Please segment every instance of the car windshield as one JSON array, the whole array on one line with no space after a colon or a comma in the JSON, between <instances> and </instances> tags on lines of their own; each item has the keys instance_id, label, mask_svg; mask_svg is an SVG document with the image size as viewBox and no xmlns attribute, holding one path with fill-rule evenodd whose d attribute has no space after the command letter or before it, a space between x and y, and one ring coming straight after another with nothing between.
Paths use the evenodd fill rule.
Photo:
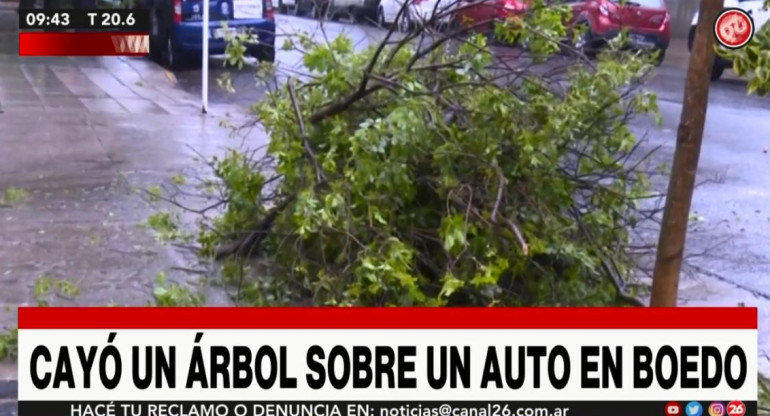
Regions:
<instances>
[{"instance_id":1,"label":"car windshield","mask_svg":"<svg viewBox=\"0 0 770 416\"><path fill-rule=\"evenodd\" d=\"M625 1L621 0L614 0L613 3L625 3L636 6L641 7L657 8L661 8L665 6L664 0L629 0Z\"/></svg>"}]
</instances>

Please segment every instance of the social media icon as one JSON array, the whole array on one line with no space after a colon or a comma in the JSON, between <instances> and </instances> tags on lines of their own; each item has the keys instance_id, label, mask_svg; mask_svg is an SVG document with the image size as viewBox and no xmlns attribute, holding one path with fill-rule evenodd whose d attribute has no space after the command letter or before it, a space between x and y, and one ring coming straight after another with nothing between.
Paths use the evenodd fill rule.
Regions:
<instances>
[{"instance_id":1,"label":"social media icon","mask_svg":"<svg viewBox=\"0 0 770 416\"><path fill-rule=\"evenodd\" d=\"M746 408L743 402L739 401L730 401L727 406L727 412L728 416L744 416L746 412Z\"/></svg>"},{"instance_id":2,"label":"social media icon","mask_svg":"<svg viewBox=\"0 0 770 416\"><path fill-rule=\"evenodd\" d=\"M709 415L712 416L724 416L725 412L725 407L723 403L718 402L714 402L712 403L711 403L708 410L709 410Z\"/></svg>"},{"instance_id":3,"label":"social media icon","mask_svg":"<svg viewBox=\"0 0 770 416\"><path fill-rule=\"evenodd\" d=\"M681 416L682 414L682 409L680 404L676 402L670 402L666 405L665 412L667 416Z\"/></svg>"},{"instance_id":4,"label":"social media icon","mask_svg":"<svg viewBox=\"0 0 770 416\"><path fill-rule=\"evenodd\" d=\"M701 404L698 402L689 402L685 407L685 412L687 416L701 416L703 412L703 408Z\"/></svg>"}]
</instances>

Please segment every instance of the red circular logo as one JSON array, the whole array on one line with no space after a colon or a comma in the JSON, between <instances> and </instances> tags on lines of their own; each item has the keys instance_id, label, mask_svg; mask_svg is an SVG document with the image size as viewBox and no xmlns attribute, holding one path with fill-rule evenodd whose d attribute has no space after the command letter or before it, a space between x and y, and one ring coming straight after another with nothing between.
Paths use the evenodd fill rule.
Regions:
<instances>
[{"instance_id":1,"label":"red circular logo","mask_svg":"<svg viewBox=\"0 0 770 416\"><path fill-rule=\"evenodd\" d=\"M746 410L744 403L740 401L730 401L727 406L727 414L730 416L745 416Z\"/></svg>"},{"instance_id":2,"label":"red circular logo","mask_svg":"<svg viewBox=\"0 0 770 416\"><path fill-rule=\"evenodd\" d=\"M750 15L742 9L734 8L724 10L717 18L714 25L714 32L717 40L721 46L730 49L736 49L745 46L752 38L754 34L754 22Z\"/></svg>"}]
</instances>

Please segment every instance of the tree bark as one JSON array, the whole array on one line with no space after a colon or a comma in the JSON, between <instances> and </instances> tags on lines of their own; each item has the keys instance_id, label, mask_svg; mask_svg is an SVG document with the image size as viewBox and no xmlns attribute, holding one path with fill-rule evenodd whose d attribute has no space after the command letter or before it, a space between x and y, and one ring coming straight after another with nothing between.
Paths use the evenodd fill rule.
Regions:
<instances>
[{"instance_id":1,"label":"tree bark","mask_svg":"<svg viewBox=\"0 0 770 416\"><path fill-rule=\"evenodd\" d=\"M650 307L671 307L677 304L680 273L686 239L687 228L701 147L707 109L709 84L715 57L714 47L715 43L714 22L723 8L723 0L701 0L696 34L689 62L684 91L684 100L677 135L677 142L660 233L654 270Z\"/></svg>"}]
</instances>

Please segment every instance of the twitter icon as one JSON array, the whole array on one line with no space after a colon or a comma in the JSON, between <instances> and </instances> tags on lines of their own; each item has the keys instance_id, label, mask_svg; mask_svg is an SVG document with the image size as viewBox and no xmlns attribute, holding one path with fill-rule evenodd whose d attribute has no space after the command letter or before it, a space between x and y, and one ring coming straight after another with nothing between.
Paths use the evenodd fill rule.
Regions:
<instances>
[{"instance_id":1,"label":"twitter icon","mask_svg":"<svg viewBox=\"0 0 770 416\"><path fill-rule=\"evenodd\" d=\"M700 403L698 402L691 402L687 404L685 408L685 412L687 416L701 416L703 411L703 409Z\"/></svg>"}]
</instances>

